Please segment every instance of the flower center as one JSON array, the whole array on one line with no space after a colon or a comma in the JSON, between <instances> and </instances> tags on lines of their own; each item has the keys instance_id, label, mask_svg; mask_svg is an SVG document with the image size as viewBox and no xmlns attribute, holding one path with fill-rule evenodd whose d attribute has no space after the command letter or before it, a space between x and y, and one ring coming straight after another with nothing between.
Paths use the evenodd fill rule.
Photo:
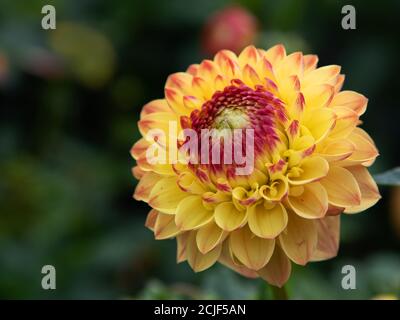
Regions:
<instances>
[{"instance_id":1,"label":"flower center","mask_svg":"<svg viewBox=\"0 0 400 320\"><path fill-rule=\"evenodd\" d=\"M214 120L212 127L218 129L242 129L247 127L249 123L249 119L244 109L240 107L234 106L235 107L223 108L217 115Z\"/></svg>"},{"instance_id":2,"label":"flower center","mask_svg":"<svg viewBox=\"0 0 400 320\"><path fill-rule=\"evenodd\" d=\"M217 91L210 100L206 101L202 106L200 110L193 110L189 117L181 117L182 128L190 128L197 131L199 154L204 153L202 146L205 141L200 138L204 137L204 131L212 131L209 138L206 142L210 151L210 157L215 155L216 144L220 153L218 158L220 162L216 165L211 160L207 163L207 167L211 166L213 170L226 169L227 167L239 165L234 161L227 163L223 162L224 152L229 152L233 154L240 152L247 152L249 147L247 138L251 131L253 141L251 146L254 150L250 150L255 155L259 152L263 152L273 149L279 139L277 129L279 123L287 119L283 103L271 93L266 90L263 86L258 86L254 89L247 86L239 80L232 80L232 85L226 87L221 91ZM239 140L235 139L231 146L227 145L225 139L232 137L231 132L234 136L238 131L242 131ZM211 138L218 138L212 140L210 144Z\"/></svg>"}]
</instances>

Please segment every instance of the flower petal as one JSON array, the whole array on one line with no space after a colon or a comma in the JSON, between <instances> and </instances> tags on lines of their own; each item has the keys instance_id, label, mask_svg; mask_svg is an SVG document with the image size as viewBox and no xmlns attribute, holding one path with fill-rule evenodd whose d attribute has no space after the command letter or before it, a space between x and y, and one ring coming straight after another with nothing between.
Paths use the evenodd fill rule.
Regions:
<instances>
[{"instance_id":1,"label":"flower petal","mask_svg":"<svg viewBox=\"0 0 400 320\"><path fill-rule=\"evenodd\" d=\"M180 130L180 124L177 117L174 113L170 112L153 112L155 113L147 114L142 117L138 123L139 130L143 137L144 137L148 140L153 140L150 142L154 142L152 134L151 137L147 137L150 130L157 129L157 132L163 133L165 137L169 137L168 136L170 129L170 123L175 123L178 131Z\"/></svg>"},{"instance_id":2,"label":"flower petal","mask_svg":"<svg viewBox=\"0 0 400 320\"><path fill-rule=\"evenodd\" d=\"M138 159L147 149L150 145L150 142L149 142L143 138L141 138L133 145L130 151L131 156L135 159Z\"/></svg>"},{"instance_id":3,"label":"flower petal","mask_svg":"<svg viewBox=\"0 0 400 320\"><path fill-rule=\"evenodd\" d=\"M345 159L351 156L355 149L355 145L346 139L336 139L331 141L322 149L322 151L318 154L323 157L328 161L331 162L340 161Z\"/></svg>"},{"instance_id":4,"label":"flower petal","mask_svg":"<svg viewBox=\"0 0 400 320\"><path fill-rule=\"evenodd\" d=\"M174 89L178 91L183 95L188 94L190 93L191 85L191 84L193 77L191 74L183 72L176 72L178 73L174 73L169 76L166 82L165 87Z\"/></svg>"},{"instance_id":5,"label":"flower petal","mask_svg":"<svg viewBox=\"0 0 400 320\"><path fill-rule=\"evenodd\" d=\"M317 247L312 256L312 261L319 261L326 260L332 258L336 256L339 248L340 232L340 215L336 216L328 216L322 219L316 221L316 224L318 232L318 240Z\"/></svg>"},{"instance_id":6,"label":"flower petal","mask_svg":"<svg viewBox=\"0 0 400 320\"><path fill-rule=\"evenodd\" d=\"M330 131L329 137L333 139L344 138L348 137L350 133L354 130L358 123L359 117L356 112L348 108L344 107L337 107L334 109L336 116L336 121L335 126L331 132Z\"/></svg>"},{"instance_id":7,"label":"flower petal","mask_svg":"<svg viewBox=\"0 0 400 320\"><path fill-rule=\"evenodd\" d=\"M341 67L336 65L329 65L327 66L321 67L310 72L304 75L303 79L301 84L303 88L305 88L312 85L323 84L335 85L337 81L338 76L340 72Z\"/></svg>"},{"instance_id":8,"label":"flower petal","mask_svg":"<svg viewBox=\"0 0 400 320\"><path fill-rule=\"evenodd\" d=\"M274 68L285 56L286 58L286 52L285 47L281 44L279 44L272 47L266 51L264 52L264 56L273 66Z\"/></svg>"},{"instance_id":9,"label":"flower petal","mask_svg":"<svg viewBox=\"0 0 400 320\"><path fill-rule=\"evenodd\" d=\"M163 112L167 112L171 113L172 111L169 107L169 106L166 100L164 99L156 99L144 105L140 114L140 116L141 118L147 115L152 113Z\"/></svg>"},{"instance_id":10,"label":"flower petal","mask_svg":"<svg viewBox=\"0 0 400 320\"><path fill-rule=\"evenodd\" d=\"M290 211L288 224L286 229L279 237L281 246L284 251L289 258L294 262L301 265L305 265L311 258L317 244L317 230L316 225L314 220L304 219L298 216L294 213Z\"/></svg>"},{"instance_id":11,"label":"flower petal","mask_svg":"<svg viewBox=\"0 0 400 320\"><path fill-rule=\"evenodd\" d=\"M217 225L221 228L226 231L231 231L235 230L244 224L247 216L246 211L239 211L236 207L232 202L224 202L217 205L215 209L215 220Z\"/></svg>"},{"instance_id":12,"label":"flower petal","mask_svg":"<svg viewBox=\"0 0 400 320\"><path fill-rule=\"evenodd\" d=\"M248 208L248 224L251 231L256 235L261 238L273 239L279 235L286 227L288 220L288 218L285 207L280 203L277 204L272 207L266 208L263 203L254 205Z\"/></svg>"},{"instance_id":13,"label":"flower petal","mask_svg":"<svg viewBox=\"0 0 400 320\"><path fill-rule=\"evenodd\" d=\"M157 182L151 191L148 202L151 207L163 213L171 214L175 214L177 207L181 200L187 197L187 193L183 192L177 185L177 178L174 176L168 177L162 179Z\"/></svg>"},{"instance_id":14,"label":"flower petal","mask_svg":"<svg viewBox=\"0 0 400 320\"><path fill-rule=\"evenodd\" d=\"M329 165L327 161L323 158L318 156L313 156L315 157L305 158L302 162L300 168L301 169L298 174L294 174L289 172L288 177L290 184L295 185L301 185L315 181L320 179L326 176L329 170Z\"/></svg>"},{"instance_id":15,"label":"flower petal","mask_svg":"<svg viewBox=\"0 0 400 320\"><path fill-rule=\"evenodd\" d=\"M323 217L326 213L328 209L328 197L326 192L319 182L315 182L308 184L304 185L304 190L302 194L298 196L288 196L288 203L295 213L304 218L309 219L318 219Z\"/></svg>"},{"instance_id":16,"label":"flower petal","mask_svg":"<svg viewBox=\"0 0 400 320\"><path fill-rule=\"evenodd\" d=\"M246 64L250 65L252 68L256 68L258 62L261 58L259 53L257 49L254 46L250 45L243 49L238 58L239 64L242 69L244 68Z\"/></svg>"},{"instance_id":17,"label":"flower petal","mask_svg":"<svg viewBox=\"0 0 400 320\"><path fill-rule=\"evenodd\" d=\"M220 263L240 274L245 277L250 278L258 278L258 276L256 272L242 265L237 264L232 260L231 251L229 247L229 243L227 241L221 246L223 246L221 254L219 260Z\"/></svg>"},{"instance_id":18,"label":"flower petal","mask_svg":"<svg viewBox=\"0 0 400 320\"><path fill-rule=\"evenodd\" d=\"M153 188L158 181L160 181L161 177L161 176L155 173L151 172L146 172L139 181L137 185L133 196L135 200L148 202L149 200L150 194Z\"/></svg>"},{"instance_id":19,"label":"flower petal","mask_svg":"<svg viewBox=\"0 0 400 320\"><path fill-rule=\"evenodd\" d=\"M304 126L308 129L316 141L318 142L324 139L333 129L335 125L336 117L335 113L331 109L325 108L318 108L320 109L315 109L307 112L304 117L303 122Z\"/></svg>"},{"instance_id":20,"label":"flower petal","mask_svg":"<svg viewBox=\"0 0 400 320\"><path fill-rule=\"evenodd\" d=\"M328 175L320 181L322 185L325 189L327 191L329 203L339 207L343 207L356 206L360 205L361 201L361 194L360 189L355 178L347 169L340 167L336 166L332 166L329 171Z\"/></svg>"},{"instance_id":21,"label":"flower petal","mask_svg":"<svg viewBox=\"0 0 400 320\"><path fill-rule=\"evenodd\" d=\"M278 78L280 81L285 80L291 76L294 75L300 78L303 76L304 65L303 62L303 56L301 52L295 52L290 54L284 58L276 69L276 73Z\"/></svg>"},{"instance_id":22,"label":"flower petal","mask_svg":"<svg viewBox=\"0 0 400 320\"><path fill-rule=\"evenodd\" d=\"M364 96L363 95L353 91L342 91L335 95L333 99L330 104L331 107L334 108L338 106L345 107L350 109L357 113L359 116L361 115L365 112L367 107L368 99Z\"/></svg>"},{"instance_id":23,"label":"flower petal","mask_svg":"<svg viewBox=\"0 0 400 320\"><path fill-rule=\"evenodd\" d=\"M353 166L359 164L368 165L368 166L372 164L374 160L378 155L378 151L376 147L365 135L360 134L359 135L360 131L355 131L347 138L355 147L355 149L351 156L344 160L339 163L343 166Z\"/></svg>"},{"instance_id":24,"label":"flower petal","mask_svg":"<svg viewBox=\"0 0 400 320\"><path fill-rule=\"evenodd\" d=\"M361 193L361 201L360 205L352 207L345 209L344 213L356 213L367 209L375 204L381 198L378 187L374 180L368 171L365 167L360 165L360 166L347 167L346 169L349 170L356 180L360 189Z\"/></svg>"},{"instance_id":25,"label":"flower petal","mask_svg":"<svg viewBox=\"0 0 400 320\"><path fill-rule=\"evenodd\" d=\"M317 55L307 54L309 55L304 55L303 60L304 58L304 71L305 73L308 72L315 70L316 67L318 62L318 57Z\"/></svg>"},{"instance_id":26,"label":"flower petal","mask_svg":"<svg viewBox=\"0 0 400 320\"><path fill-rule=\"evenodd\" d=\"M232 232L229 238L229 242L232 252L237 259L247 267L253 270L259 270L267 264L271 257L274 250L275 240L272 240L260 238L254 235L247 226L246 226L233 232Z\"/></svg>"},{"instance_id":27,"label":"flower petal","mask_svg":"<svg viewBox=\"0 0 400 320\"><path fill-rule=\"evenodd\" d=\"M204 187L199 180L195 175L188 171L185 171L180 174L177 181L178 185L183 191L194 194L198 194L201 195L205 193L206 191Z\"/></svg>"},{"instance_id":28,"label":"flower petal","mask_svg":"<svg viewBox=\"0 0 400 320\"><path fill-rule=\"evenodd\" d=\"M307 108L321 108L325 107L329 104L333 97L334 93L334 88L331 86L326 84L322 84L324 85L311 86L303 90L302 91L305 101L305 103Z\"/></svg>"},{"instance_id":29,"label":"flower petal","mask_svg":"<svg viewBox=\"0 0 400 320\"><path fill-rule=\"evenodd\" d=\"M283 179L277 179L272 182L271 185L264 185L260 188L259 192L261 196L267 200L272 201L280 201L287 195L288 189L288 182L286 178L281 178Z\"/></svg>"},{"instance_id":30,"label":"flower petal","mask_svg":"<svg viewBox=\"0 0 400 320\"><path fill-rule=\"evenodd\" d=\"M213 220L206 225L200 228L197 232L196 238L197 246L201 253L205 254L215 248L219 244L223 241L227 233L217 226Z\"/></svg>"},{"instance_id":31,"label":"flower petal","mask_svg":"<svg viewBox=\"0 0 400 320\"><path fill-rule=\"evenodd\" d=\"M186 251L187 245L187 241L189 236L191 232L183 232L176 236L177 242L177 263L179 263L187 260Z\"/></svg>"},{"instance_id":32,"label":"flower petal","mask_svg":"<svg viewBox=\"0 0 400 320\"><path fill-rule=\"evenodd\" d=\"M257 271L260 277L267 281L270 284L278 287L282 287L286 283L290 276L291 272L291 262L283 251L279 246L275 246L274 252L270 260L266 266L261 269Z\"/></svg>"},{"instance_id":33,"label":"flower petal","mask_svg":"<svg viewBox=\"0 0 400 320\"><path fill-rule=\"evenodd\" d=\"M198 249L196 241L196 232L191 232L189 236L187 241L186 254L188 262L191 267L195 272L199 272L209 268L217 261L220 255L222 247L221 245L216 246L215 248L203 255Z\"/></svg>"},{"instance_id":34,"label":"flower petal","mask_svg":"<svg viewBox=\"0 0 400 320\"><path fill-rule=\"evenodd\" d=\"M154 231L154 228L157 217L159 212L156 210L152 209L148 214L146 218L145 225L147 228L153 231Z\"/></svg>"},{"instance_id":35,"label":"flower petal","mask_svg":"<svg viewBox=\"0 0 400 320\"><path fill-rule=\"evenodd\" d=\"M175 223L174 215L166 214L164 214L160 212L157 217L154 228L154 234L156 239L159 240L171 238L176 236L180 231L177 227Z\"/></svg>"},{"instance_id":36,"label":"flower petal","mask_svg":"<svg viewBox=\"0 0 400 320\"><path fill-rule=\"evenodd\" d=\"M187 196L181 201L179 203L176 209L175 222L179 229L184 230L188 230L197 229L203 226L211 221L213 217L213 211L206 209L203 205L202 200L200 196Z\"/></svg>"}]
</instances>

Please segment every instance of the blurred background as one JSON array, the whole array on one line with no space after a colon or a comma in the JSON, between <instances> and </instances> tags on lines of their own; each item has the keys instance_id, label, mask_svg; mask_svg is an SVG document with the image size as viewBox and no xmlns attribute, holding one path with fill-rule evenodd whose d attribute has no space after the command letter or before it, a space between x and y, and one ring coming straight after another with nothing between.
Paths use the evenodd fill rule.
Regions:
<instances>
[{"instance_id":1,"label":"blurred background","mask_svg":"<svg viewBox=\"0 0 400 320\"><path fill-rule=\"evenodd\" d=\"M399 1L358 1L254 0L244 1L204 0L195 2L184 0L157 0L135 1L82 0L78 1L2 0L0 4L0 298L79 298L119 299L132 298L230 298L256 299L262 290L262 281L248 280L218 265L197 275L184 263L177 265L175 261L175 241L156 241L144 225L148 206L131 199L136 183L130 171L134 163L129 154L130 147L139 137L136 123L143 103L162 97L165 80L170 73L184 70L188 65L211 57L216 50L227 48L237 51L249 43L265 48L283 42L289 52L301 50L319 55L320 65L339 64L346 75L344 88L361 92L370 99L363 126L375 139L381 154L371 170L375 174L400 165L399 140L399 82ZM400 297L400 188L380 187L383 198L375 207L361 214L342 218L341 248L337 259L295 268L287 287L292 298L368 299L384 294ZM341 290L341 267L346 264L355 265L357 272L357 290ZM57 290L41 289L42 265L55 265L57 272ZM47 3L56 7L57 30L43 30L41 9ZM341 9L347 3L356 7L356 30L343 30Z\"/></svg>"}]
</instances>

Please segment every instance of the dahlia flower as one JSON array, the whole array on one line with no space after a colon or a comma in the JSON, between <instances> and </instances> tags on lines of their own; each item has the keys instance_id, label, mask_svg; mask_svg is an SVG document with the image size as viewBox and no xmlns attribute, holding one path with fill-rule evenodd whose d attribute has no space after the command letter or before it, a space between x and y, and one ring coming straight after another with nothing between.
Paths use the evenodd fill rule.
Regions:
<instances>
[{"instance_id":1,"label":"dahlia flower","mask_svg":"<svg viewBox=\"0 0 400 320\"><path fill-rule=\"evenodd\" d=\"M169 75L165 85L165 98L148 102L143 108L138 126L143 137L133 146L131 153L137 163L132 172L139 181L134 194L135 199L147 202L151 208L145 225L153 231L156 239L177 238L177 262L187 261L195 273L204 270L219 262L247 277L261 277L274 286L282 286L290 276L292 262L299 265L331 258L337 255L339 243L340 215L357 213L374 205L380 198L377 186L367 169L379 154L370 135L358 126L367 106L367 98L353 91L341 91L344 79L339 66L331 65L317 68L318 57L297 52L287 55L284 46L277 45L267 50L248 46L237 56L229 50L219 51L213 59L189 66L186 71ZM236 155L252 151L250 170L243 172L237 170L249 164L237 160ZM223 143L231 131L249 131L233 141L232 148ZM233 161L225 161L225 155L230 152L236 156ZM202 140L203 130L214 130L211 135ZM194 148L181 148L189 141L196 142ZM189 129L196 134L188 138L183 132ZM162 154L167 161L156 161Z\"/></svg>"}]
</instances>

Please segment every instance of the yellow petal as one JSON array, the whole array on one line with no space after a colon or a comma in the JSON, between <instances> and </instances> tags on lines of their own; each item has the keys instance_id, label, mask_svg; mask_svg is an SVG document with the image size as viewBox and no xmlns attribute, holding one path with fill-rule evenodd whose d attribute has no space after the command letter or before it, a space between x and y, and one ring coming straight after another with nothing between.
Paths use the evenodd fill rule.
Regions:
<instances>
[{"instance_id":1,"label":"yellow petal","mask_svg":"<svg viewBox=\"0 0 400 320\"><path fill-rule=\"evenodd\" d=\"M197 76L193 78L192 83L192 87L193 95L199 99L204 99L205 101L211 98L211 97L214 92L213 82L208 82L204 79L198 76Z\"/></svg>"},{"instance_id":2,"label":"yellow petal","mask_svg":"<svg viewBox=\"0 0 400 320\"><path fill-rule=\"evenodd\" d=\"M316 247L317 243L317 229L314 220L306 219L302 218L291 212L289 215L289 219L288 224L286 229L279 237L282 248L288 257L294 262L301 265L305 265L310 259Z\"/></svg>"},{"instance_id":3,"label":"yellow petal","mask_svg":"<svg viewBox=\"0 0 400 320\"><path fill-rule=\"evenodd\" d=\"M307 108L322 108L327 106L330 102L333 97L334 93L334 88L331 86L326 84L322 84L324 85L310 86L302 91L305 100L305 104Z\"/></svg>"},{"instance_id":4,"label":"yellow petal","mask_svg":"<svg viewBox=\"0 0 400 320\"><path fill-rule=\"evenodd\" d=\"M272 207L266 208L263 203L248 207L248 224L251 231L256 235L261 238L273 239L279 235L286 227L288 220L287 212L283 205L280 202Z\"/></svg>"},{"instance_id":5,"label":"yellow petal","mask_svg":"<svg viewBox=\"0 0 400 320\"><path fill-rule=\"evenodd\" d=\"M336 94L340 92L339 91L342 89L345 79L345 75L341 74L339 74L336 80L336 83L334 85L335 92Z\"/></svg>"},{"instance_id":6,"label":"yellow petal","mask_svg":"<svg viewBox=\"0 0 400 320\"><path fill-rule=\"evenodd\" d=\"M203 205L202 200L200 196L186 196L178 205L176 209L175 222L179 229L184 230L188 230L197 229L211 221L213 217L213 211L206 209Z\"/></svg>"},{"instance_id":7,"label":"yellow petal","mask_svg":"<svg viewBox=\"0 0 400 320\"><path fill-rule=\"evenodd\" d=\"M294 52L284 58L276 69L276 74L280 84L291 76L295 76L298 78L302 78L304 69L303 58L303 56L301 52Z\"/></svg>"},{"instance_id":8,"label":"yellow petal","mask_svg":"<svg viewBox=\"0 0 400 320\"><path fill-rule=\"evenodd\" d=\"M203 60L198 69L197 72L196 76L198 76L202 78L211 83L219 73L220 71L217 64L214 63L214 61L208 60Z\"/></svg>"},{"instance_id":9,"label":"yellow petal","mask_svg":"<svg viewBox=\"0 0 400 320\"><path fill-rule=\"evenodd\" d=\"M154 229L155 238L158 240L166 239L174 237L180 232L175 223L174 215L159 213L156 220L155 224Z\"/></svg>"},{"instance_id":10,"label":"yellow petal","mask_svg":"<svg viewBox=\"0 0 400 320\"><path fill-rule=\"evenodd\" d=\"M327 84L332 85L336 84L337 78L340 72L340 66L334 65L330 65L322 67L321 67L305 74L304 76L301 84L303 88L305 88L309 86L320 84Z\"/></svg>"},{"instance_id":11,"label":"yellow petal","mask_svg":"<svg viewBox=\"0 0 400 320\"><path fill-rule=\"evenodd\" d=\"M201 253L205 254L213 249L225 239L227 233L217 226L213 220L206 225L200 228L197 232L196 238L197 246Z\"/></svg>"},{"instance_id":12,"label":"yellow petal","mask_svg":"<svg viewBox=\"0 0 400 320\"><path fill-rule=\"evenodd\" d=\"M172 110L170 109L168 104L166 100L164 99L156 99L144 105L140 114L141 118L149 114L159 112L165 112L172 113Z\"/></svg>"},{"instance_id":13,"label":"yellow petal","mask_svg":"<svg viewBox=\"0 0 400 320\"><path fill-rule=\"evenodd\" d=\"M317 220L316 224L318 232L318 240L317 247L312 257L312 261L319 261L326 260L332 258L336 256L339 248L340 232L340 215L336 216L328 216L322 219Z\"/></svg>"},{"instance_id":14,"label":"yellow petal","mask_svg":"<svg viewBox=\"0 0 400 320\"><path fill-rule=\"evenodd\" d=\"M282 287L286 283L290 276L291 270L291 262L283 251L279 246L276 246L273 254L270 260L267 265L258 271L259 276L265 280L270 284L278 287Z\"/></svg>"},{"instance_id":15,"label":"yellow petal","mask_svg":"<svg viewBox=\"0 0 400 320\"><path fill-rule=\"evenodd\" d=\"M309 111L306 114L303 121L303 125L308 129L316 141L316 143L324 139L333 129L335 125L336 117L335 113L331 109L325 108L322 108Z\"/></svg>"},{"instance_id":16,"label":"yellow petal","mask_svg":"<svg viewBox=\"0 0 400 320\"><path fill-rule=\"evenodd\" d=\"M273 66L274 67L280 62L281 62L284 57L286 57L286 52L285 47L281 44L279 44L272 47L266 51L264 52L264 56Z\"/></svg>"},{"instance_id":17,"label":"yellow petal","mask_svg":"<svg viewBox=\"0 0 400 320\"><path fill-rule=\"evenodd\" d=\"M154 228L159 211L152 209L148 214L145 222L145 226L149 229L153 231L154 231Z\"/></svg>"},{"instance_id":18,"label":"yellow petal","mask_svg":"<svg viewBox=\"0 0 400 320\"><path fill-rule=\"evenodd\" d=\"M135 159L138 159L140 156L141 155L146 152L147 148L150 146L150 142L147 141L143 138L142 138L136 142L133 146L130 151L131 156Z\"/></svg>"},{"instance_id":19,"label":"yellow petal","mask_svg":"<svg viewBox=\"0 0 400 320\"><path fill-rule=\"evenodd\" d=\"M246 64L243 69L243 80L245 84L251 87L253 87L257 85L258 84L262 83L262 82L254 68L252 67L248 64Z\"/></svg>"},{"instance_id":20,"label":"yellow petal","mask_svg":"<svg viewBox=\"0 0 400 320\"><path fill-rule=\"evenodd\" d=\"M348 208L345 209L344 213L355 213L363 211L376 204L381 197L379 191L378 187L374 180L366 168L360 165L360 166L347 167L346 169L349 170L356 180L360 189L361 193L361 201L360 205Z\"/></svg>"},{"instance_id":21,"label":"yellow petal","mask_svg":"<svg viewBox=\"0 0 400 320\"><path fill-rule=\"evenodd\" d=\"M221 50L215 55L214 60L214 61L218 66L221 71L222 74L230 78L231 79L235 77L237 77L241 75L240 68L237 56L231 51L227 50Z\"/></svg>"},{"instance_id":22,"label":"yellow petal","mask_svg":"<svg viewBox=\"0 0 400 320\"><path fill-rule=\"evenodd\" d=\"M256 68L258 62L261 58L259 53L257 49L253 46L249 46L245 48L244 48L240 54L238 58L239 64L242 69L244 68L246 64L250 65L252 68Z\"/></svg>"},{"instance_id":23,"label":"yellow petal","mask_svg":"<svg viewBox=\"0 0 400 320\"><path fill-rule=\"evenodd\" d=\"M204 186L195 175L188 171L185 171L180 174L177 181L179 187L184 191L189 193L202 195L202 194L206 192L206 190Z\"/></svg>"},{"instance_id":24,"label":"yellow petal","mask_svg":"<svg viewBox=\"0 0 400 320\"><path fill-rule=\"evenodd\" d=\"M191 267L195 272L199 272L209 268L217 261L220 255L221 251L221 245L216 246L215 248L203 255L198 249L196 241L196 232L191 232L187 241L186 255L188 262Z\"/></svg>"},{"instance_id":25,"label":"yellow petal","mask_svg":"<svg viewBox=\"0 0 400 320\"><path fill-rule=\"evenodd\" d=\"M151 172L146 172L142 177L138 183L136 187L134 195L134 199L138 200L139 201L143 201L148 202L149 200L150 195L151 191L155 185L161 178L161 176L155 173Z\"/></svg>"},{"instance_id":26,"label":"yellow petal","mask_svg":"<svg viewBox=\"0 0 400 320\"><path fill-rule=\"evenodd\" d=\"M304 58L304 72L307 73L311 71L315 70L318 62L318 57L317 55L307 54L309 55L304 55L303 60Z\"/></svg>"},{"instance_id":27,"label":"yellow petal","mask_svg":"<svg viewBox=\"0 0 400 320\"><path fill-rule=\"evenodd\" d=\"M191 87L191 83L193 78L193 76L188 73L183 72L179 72L177 73L171 74L168 78L166 82L165 87L174 89L178 91L183 95L188 94L190 94Z\"/></svg>"},{"instance_id":28,"label":"yellow petal","mask_svg":"<svg viewBox=\"0 0 400 320\"><path fill-rule=\"evenodd\" d=\"M162 153L159 157L159 152L165 151L165 148L156 144L152 146L156 147L150 151L148 156L145 152L136 161L140 169L144 171L152 171L160 175L164 175L171 176L175 175L172 165L169 163L163 163L164 161L168 162L169 153L167 151L163 156Z\"/></svg>"},{"instance_id":29,"label":"yellow petal","mask_svg":"<svg viewBox=\"0 0 400 320\"><path fill-rule=\"evenodd\" d=\"M264 185L260 188L259 192L264 199L271 201L279 201L285 197L287 195L288 191L288 183L286 178L281 178L283 179L277 179L272 182L271 181L271 185Z\"/></svg>"},{"instance_id":30,"label":"yellow petal","mask_svg":"<svg viewBox=\"0 0 400 320\"><path fill-rule=\"evenodd\" d=\"M361 194L360 189L355 178L347 169L340 167L336 166L332 166L329 171L328 175L320 181L322 185L325 189L327 191L329 203L339 207L344 207L355 206L360 205L361 199Z\"/></svg>"},{"instance_id":31,"label":"yellow petal","mask_svg":"<svg viewBox=\"0 0 400 320\"><path fill-rule=\"evenodd\" d=\"M191 111L185 107L183 101L183 94L180 90L166 87L164 90L165 98L167 101L170 108L178 115L186 115Z\"/></svg>"},{"instance_id":32,"label":"yellow petal","mask_svg":"<svg viewBox=\"0 0 400 320\"><path fill-rule=\"evenodd\" d=\"M375 144L372 138L366 131L359 127L356 127L353 132L355 134L360 135L367 140L372 144L375 145Z\"/></svg>"},{"instance_id":33,"label":"yellow petal","mask_svg":"<svg viewBox=\"0 0 400 320\"><path fill-rule=\"evenodd\" d=\"M189 110L198 109L200 109L203 103L203 100L191 95L187 95L183 96L183 103L185 107Z\"/></svg>"},{"instance_id":34,"label":"yellow petal","mask_svg":"<svg viewBox=\"0 0 400 320\"><path fill-rule=\"evenodd\" d=\"M333 109L334 108L339 106L348 108L352 110L358 114L359 116L363 114L365 111L367 106L368 100L366 97L356 92L352 91L342 91L335 95L330 105Z\"/></svg>"},{"instance_id":35,"label":"yellow petal","mask_svg":"<svg viewBox=\"0 0 400 320\"><path fill-rule=\"evenodd\" d=\"M188 194L184 192L178 187L177 182L177 178L174 176L170 177L167 177L160 180L156 183L150 194L148 204L153 208L163 213L170 214L175 214L176 209L181 200L187 197Z\"/></svg>"},{"instance_id":36,"label":"yellow petal","mask_svg":"<svg viewBox=\"0 0 400 320\"><path fill-rule=\"evenodd\" d=\"M351 156L355 149L355 145L346 139L336 139L331 141L323 148L323 150L318 154L323 157L328 161L331 162L340 161L345 159Z\"/></svg>"},{"instance_id":37,"label":"yellow petal","mask_svg":"<svg viewBox=\"0 0 400 320\"><path fill-rule=\"evenodd\" d=\"M140 132L144 137L148 136L149 130L155 129L159 132L164 134L167 138L169 133L170 127L170 122L175 123L178 131L180 129L180 125L177 117L174 113L168 112L153 112L155 113L148 114L142 117L138 124ZM152 143L154 140L153 134L152 135L146 139L149 140L150 138Z\"/></svg>"},{"instance_id":38,"label":"yellow petal","mask_svg":"<svg viewBox=\"0 0 400 320\"><path fill-rule=\"evenodd\" d=\"M304 218L309 219L318 219L323 217L326 213L328 209L328 197L326 192L319 182L315 182L308 184L304 185L304 190L302 194L298 196L288 196L288 203L295 213Z\"/></svg>"},{"instance_id":39,"label":"yellow petal","mask_svg":"<svg viewBox=\"0 0 400 320\"><path fill-rule=\"evenodd\" d=\"M143 170L138 166L137 165L131 168L131 172L135 179L139 180L143 177L146 172L146 171Z\"/></svg>"},{"instance_id":40,"label":"yellow petal","mask_svg":"<svg viewBox=\"0 0 400 320\"><path fill-rule=\"evenodd\" d=\"M187 260L186 251L188 239L191 232L185 232L178 234L176 238L177 240L177 263L179 263Z\"/></svg>"},{"instance_id":41,"label":"yellow petal","mask_svg":"<svg viewBox=\"0 0 400 320\"><path fill-rule=\"evenodd\" d=\"M300 169L301 169L297 175L297 172L293 173L289 172L288 176L290 184L295 185L301 185L315 181L316 181L326 176L329 170L329 165L327 161L323 158L318 156L306 158L301 162Z\"/></svg>"},{"instance_id":42,"label":"yellow petal","mask_svg":"<svg viewBox=\"0 0 400 320\"><path fill-rule=\"evenodd\" d=\"M364 135L359 134L361 131L355 131L347 138L355 147L355 149L351 156L344 160L339 163L343 166L350 166L360 164L367 165L371 165L374 160L379 154L377 149L375 145Z\"/></svg>"},{"instance_id":43,"label":"yellow petal","mask_svg":"<svg viewBox=\"0 0 400 320\"><path fill-rule=\"evenodd\" d=\"M239 211L232 202L224 202L217 205L215 209L215 221L217 225L221 228L226 231L232 231L238 228L244 224L246 220L247 214L246 216L246 211Z\"/></svg>"},{"instance_id":44,"label":"yellow petal","mask_svg":"<svg viewBox=\"0 0 400 320\"><path fill-rule=\"evenodd\" d=\"M240 265L237 264L233 261L228 241L225 241L223 245L222 251L219 260L220 263L240 274L245 277L250 278L257 278L258 276L256 272L240 264Z\"/></svg>"},{"instance_id":45,"label":"yellow petal","mask_svg":"<svg viewBox=\"0 0 400 320\"><path fill-rule=\"evenodd\" d=\"M229 238L230 242L229 242L232 252L237 259L247 267L253 270L258 270L267 264L273 252L275 244L275 240L272 240L260 238L254 235L247 226L232 232Z\"/></svg>"},{"instance_id":46,"label":"yellow petal","mask_svg":"<svg viewBox=\"0 0 400 320\"><path fill-rule=\"evenodd\" d=\"M187 68L186 72L192 75L193 76L197 75L198 70L199 66L199 64L192 64Z\"/></svg>"},{"instance_id":47,"label":"yellow petal","mask_svg":"<svg viewBox=\"0 0 400 320\"><path fill-rule=\"evenodd\" d=\"M335 126L331 132L330 131L329 137L333 139L344 138L348 137L349 135L354 129L357 125L359 120L359 116L353 110L343 107L337 107L334 109L336 116L336 121Z\"/></svg>"}]
</instances>

